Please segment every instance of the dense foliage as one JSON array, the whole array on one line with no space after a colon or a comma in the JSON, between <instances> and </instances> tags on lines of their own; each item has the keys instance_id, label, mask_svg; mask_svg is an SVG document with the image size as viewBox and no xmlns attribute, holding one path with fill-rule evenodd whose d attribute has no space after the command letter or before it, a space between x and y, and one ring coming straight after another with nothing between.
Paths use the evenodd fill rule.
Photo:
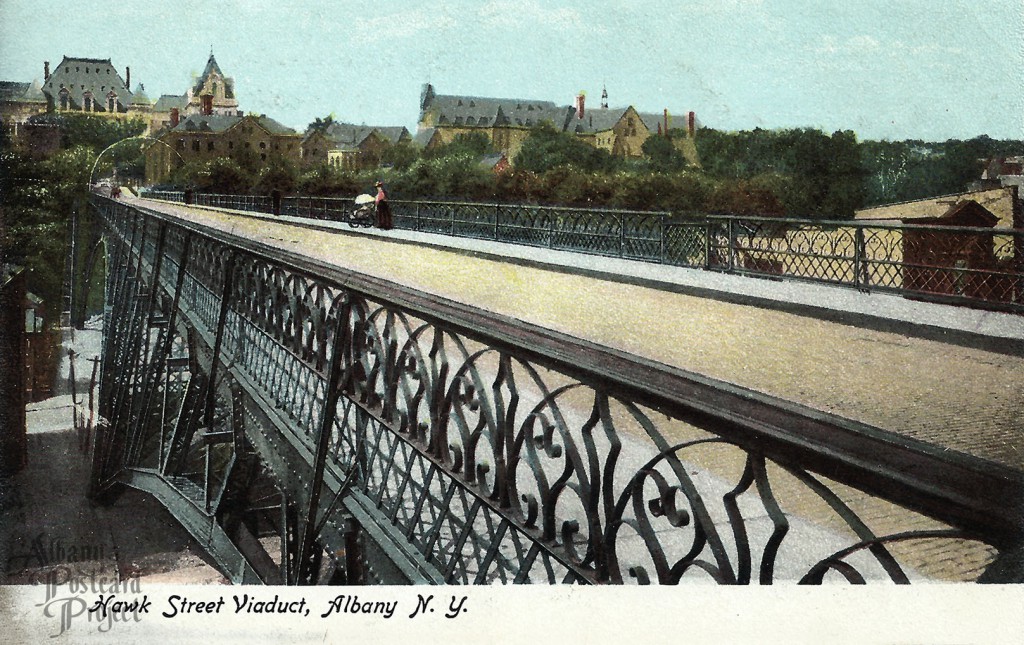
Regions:
<instances>
[{"instance_id":1,"label":"dense foliage","mask_svg":"<svg viewBox=\"0 0 1024 645\"><path fill-rule=\"evenodd\" d=\"M273 189L303 194L348 196L371 191L375 180L384 179L394 197L530 202L603 207L833 219L847 219L864 206L962 191L981 176L984 159L1024 153L1024 142L996 141L986 137L940 143L859 141L851 130L828 134L813 128L727 132L701 128L693 139L675 129L666 136L651 136L644 144L642 158L619 158L545 124L532 129L506 172L496 174L479 162L494 150L484 133L465 134L423 153L408 142L385 147L379 168L341 171L323 165L302 170L280 161L261 171L257 165L224 160L183 166L174 177L175 184L212 192L254 192L266 194ZM327 127L330 117L310 126Z\"/></svg>"},{"instance_id":2,"label":"dense foliage","mask_svg":"<svg viewBox=\"0 0 1024 645\"><path fill-rule=\"evenodd\" d=\"M0 193L3 197L0 236L0 262L14 264L26 268L27 289L43 299L49 311L48 322L53 323L60 311L68 243L69 223L72 213L84 210L90 181L111 173L115 164L138 163L139 147L126 144L113 149L97 164L97 156L106 148L121 140L141 134L146 125L140 120L122 122L85 114L79 115L44 115L33 117L33 121L60 125L62 149L45 159L36 159L14 146L6 134L0 139ZM83 218L79 225L87 226Z\"/></svg>"}]
</instances>

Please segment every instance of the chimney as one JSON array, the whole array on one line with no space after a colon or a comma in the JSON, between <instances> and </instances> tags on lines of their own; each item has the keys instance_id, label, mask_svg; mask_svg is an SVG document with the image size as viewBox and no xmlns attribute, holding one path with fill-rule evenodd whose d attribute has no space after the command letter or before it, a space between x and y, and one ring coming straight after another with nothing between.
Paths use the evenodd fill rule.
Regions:
<instances>
[{"instance_id":1,"label":"chimney","mask_svg":"<svg viewBox=\"0 0 1024 645\"><path fill-rule=\"evenodd\" d=\"M688 114L688 133L691 138L695 135L695 124L696 126L695 117L695 112L691 111Z\"/></svg>"},{"instance_id":2,"label":"chimney","mask_svg":"<svg viewBox=\"0 0 1024 645\"><path fill-rule=\"evenodd\" d=\"M130 82L130 67L126 67L125 86L130 90L131 83Z\"/></svg>"},{"instance_id":3,"label":"chimney","mask_svg":"<svg viewBox=\"0 0 1024 645\"><path fill-rule=\"evenodd\" d=\"M172 128L177 126L179 122L180 116L178 108L175 107L170 109L170 127Z\"/></svg>"},{"instance_id":4,"label":"chimney","mask_svg":"<svg viewBox=\"0 0 1024 645\"><path fill-rule=\"evenodd\" d=\"M50 74L49 65L49 61L44 61L44 82L49 79Z\"/></svg>"},{"instance_id":5,"label":"chimney","mask_svg":"<svg viewBox=\"0 0 1024 645\"><path fill-rule=\"evenodd\" d=\"M585 109L585 94L581 91L576 97L576 101L577 119L584 119Z\"/></svg>"}]
</instances>

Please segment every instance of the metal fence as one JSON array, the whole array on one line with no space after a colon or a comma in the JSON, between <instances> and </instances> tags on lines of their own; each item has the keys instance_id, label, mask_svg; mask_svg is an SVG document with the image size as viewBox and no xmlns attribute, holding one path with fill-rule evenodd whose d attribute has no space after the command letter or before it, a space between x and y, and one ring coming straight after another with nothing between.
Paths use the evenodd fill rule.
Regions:
<instances>
[{"instance_id":1,"label":"metal fence","mask_svg":"<svg viewBox=\"0 0 1024 645\"><path fill-rule=\"evenodd\" d=\"M98 197L93 202L107 226L116 258L108 287L112 300L103 361L100 407L110 424L96 440L94 482L125 482L157 494L225 568L241 581L329 582L330 559L357 581L359 567L392 584L401 579L381 572L412 571L407 581L458 583L677 583L697 580L724 583L916 581L934 564L958 569L957 579L1020 582L1024 478L1020 472L669 367L472 307L449 302L315 259L269 249L168 215ZM279 563L252 537L268 525L281 542Z\"/></svg>"},{"instance_id":2,"label":"metal fence","mask_svg":"<svg viewBox=\"0 0 1024 645\"><path fill-rule=\"evenodd\" d=\"M679 216L673 213L484 203L391 200L394 225L398 229L485 240L770 278L797 279L899 294L920 299L1020 312L1024 312L1024 230L706 215ZM354 208L350 199L316 197L284 197L276 212L281 215L343 222ZM196 194L195 204L273 213L272 198L265 197ZM184 192L151 192L146 196L171 201L185 201Z\"/></svg>"}]
</instances>

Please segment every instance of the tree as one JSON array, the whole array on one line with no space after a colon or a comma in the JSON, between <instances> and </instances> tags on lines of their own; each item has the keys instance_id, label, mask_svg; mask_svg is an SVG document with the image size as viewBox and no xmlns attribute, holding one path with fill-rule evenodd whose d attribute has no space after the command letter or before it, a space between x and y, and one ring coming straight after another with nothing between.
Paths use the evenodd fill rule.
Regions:
<instances>
[{"instance_id":1,"label":"tree","mask_svg":"<svg viewBox=\"0 0 1024 645\"><path fill-rule=\"evenodd\" d=\"M424 155L429 158L437 158L453 156L471 156L476 158L495 152L490 140L485 133L477 132L470 132L456 135L451 142L437 146Z\"/></svg>"},{"instance_id":2,"label":"tree","mask_svg":"<svg viewBox=\"0 0 1024 645\"><path fill-rule=\"evenodd\" d=\"M514 160L514 165L522 169L538 173L543 173L557 167L572 167L583 172L605 172L615 169L616 161L607 151L593 147L572 134L556 130L551 124L545 123L532 129Z\"/></svg>"},{"instance_id":3,"label":"tree","mask_svg":"<svg viewBox=\"0 0 1024 645\"><path fill-rule=\"evenodd\" d=\"M387 142L382 151L380 161L381 165L388 166L400 170L409 169L421 155L419 151L411 141L402 141L397 143Z\"/></svg>"},{"instance_id":4,"label":"tree","mask_svg":"<svg viewBox=\"0 0 1024 645\"><path fill-rule=\"evenodd\" d=\"M59 125L61 133L61 147L68 148L79 146L88 146L98 153L107 147L123 139L141 135L146 129L146 122L138 117L126 120L112 119L86 113L48 113L31 117L28 123Z\"/></svg>"},{"instance_id":5,"label":"tree","mask_svg":"<svg viewBox=\"0 0 1024 645\"><path fill-rule=\"evenodd\" d=\"M273 155L266 167L260 170L256 177L252 190L254 193L268 195L276 191L282 194L293 193L299 182L298 171L290 161L278 155Z\"/></svg>"},{"instance_id":6,"label":"tree","mask_svg":"<svg viewBox=\"0 0 1024 645\"><path fill-rule=\"evenodd\" d=\"M649 136L642 145L642 152L649 161L651 169L656 172L675 172L685 169L686 161L681 152L675 145L672 139L666 136Z\"/></svg>"}]
</instances>

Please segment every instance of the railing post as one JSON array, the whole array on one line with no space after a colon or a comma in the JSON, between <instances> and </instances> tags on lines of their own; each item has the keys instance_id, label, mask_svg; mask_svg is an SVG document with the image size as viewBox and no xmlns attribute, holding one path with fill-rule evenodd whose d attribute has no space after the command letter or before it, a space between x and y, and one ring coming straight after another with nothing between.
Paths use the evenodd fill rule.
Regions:
<instances>
[{"instance_id":1,"label":"railing post","mask_svg":"<svg viewBox=\"0 0 1024 645\"><path fill-rule=\"evenodd\" d=\"M421 229L421 214L420 212L421 204L417 201L415 212L415 229L418 233Z\"/></svg>"},{"instance_id":2,"label":"railing post","mask_svg":"<svg viewBox=\"0 0 1024 645\"><path fill-rule=\"evenodd\" d=\"M297 577L299 582L312 583L315 572L310 568L312 548L316 535L317 517L327 458L330 447L343 369L342 362L349 343L348 329L349 305L345 303L338 308L330 360L328 370L324 404L318 430L316 450L314 455L313 476L310 486L308 506L306 510L305 522L301 526Z\"/></svg>"},{"instance_id":3,"label":"railing post","mask_svg":"<svg viewBox=\"0 0 1024 645\"><path fill-rule=\"evenodd\" d=\"M857 225L855 231L854 268L854 286L862 290L867 290L868 287L865 260L865 246L863 226ZM865 273L862 280L862 271Z\"/></svg>"},{"instance_id":4,"label":"railing post","mask_svg":"<svg viewBox=\"0 0 1024 645\"><path fill-rule=\"evenodd\" d=\"M499 226L500 208L500 204L495 204L495 209L494 207L495 212L494 233L494 241L498 241Z\"/></svg>"},{"instance_id":5,"label":"railing post","mask_svg":"<svg viewBox=\"0 0 1024 645\"><path fill-rule=\"evenodd\" d=\"M626 215L623 213L619 213L619 257L624 259L625 255L625 221Z\"/></svg>"},{"instance_id":6,"label":"railing post","mask_svg":"<svg viewBox=\"0 0 1024 645\"><path fill-rule=\"evenodd\" d=\"M735 234L734 220L731 215L727 221L728 247L728 252L727 267L729 271L735 270L735 249L736 245Z\"/></svg>"},{"instance_id":7,"label":"railing post","mask_svg":"<svg viewBox=\"0 0 1024 645\"><path fill-rule=\"evenodd\" d=\"M713 221L705 215L705 222L704 253L703 262L705 269L711 270L711 237L713 233Z\"/></svg>"},{"instance_id":8,"label":"railing post","mask_svg":"<svg viewBox=\"0 0 1024 645\"><path fill-rule=\"evenodd\" d=\"M668 264L666 255L667 247L666 241L667 229L667 214L663 213L660 218L660 262L663 264Z\"/></svg>"}]
</instances>

